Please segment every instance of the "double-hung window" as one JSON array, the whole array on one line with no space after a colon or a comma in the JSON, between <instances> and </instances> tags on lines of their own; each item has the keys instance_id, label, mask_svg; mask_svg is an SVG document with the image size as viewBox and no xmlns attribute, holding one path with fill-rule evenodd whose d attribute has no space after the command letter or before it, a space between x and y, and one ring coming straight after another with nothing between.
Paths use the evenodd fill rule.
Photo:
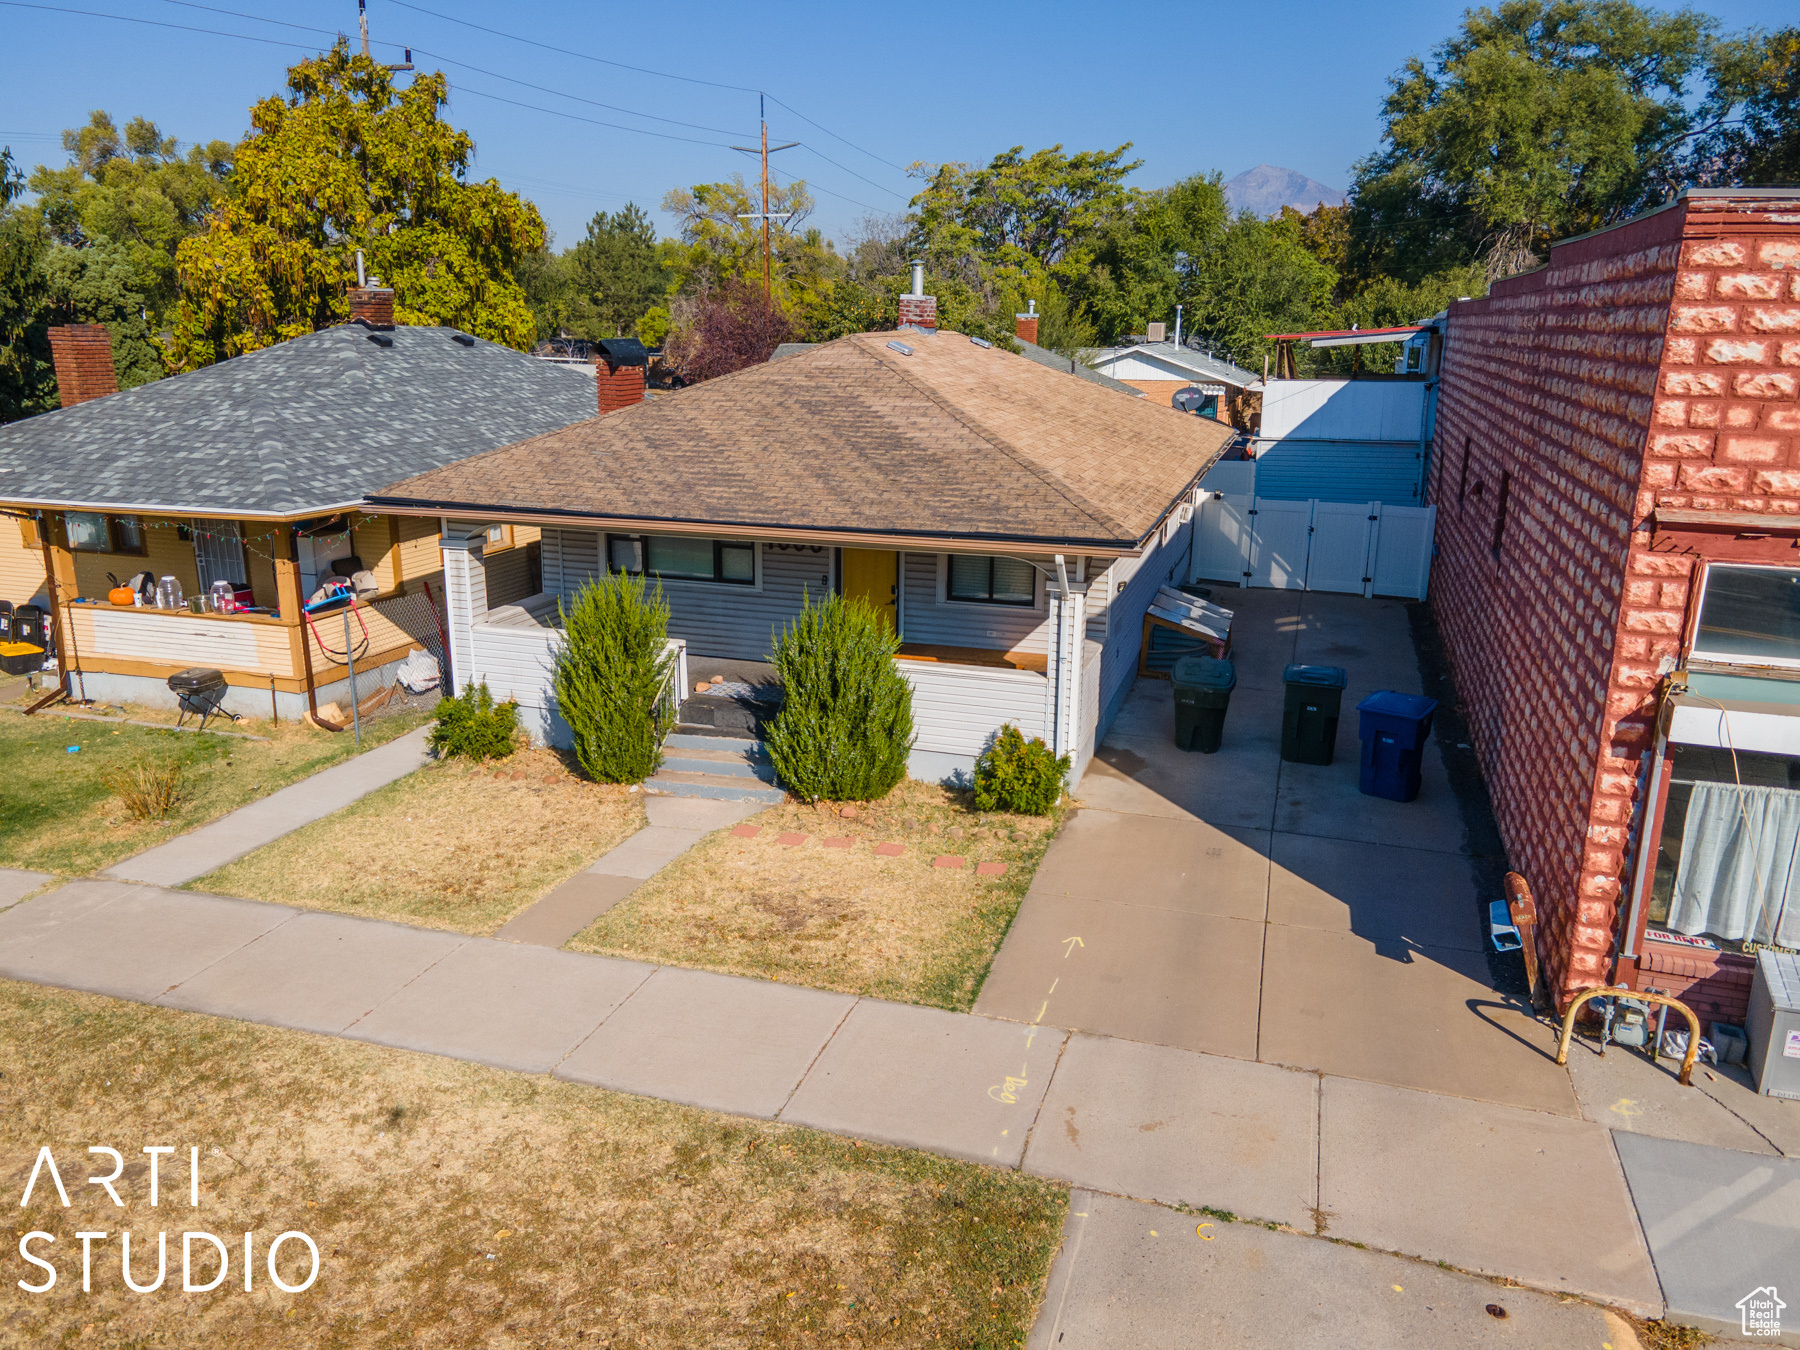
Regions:
<instances>
[{"instance_id":1,"label":"double-hung window","mask_svg":"<svg viewBox=\"0 0 1800 1350\"><path fill-rule=\"evenodd\" d=\"M946 598L952 601L1011 605L1028 607L1034 605L1036 597L1036 569L1029 563L1008 557L989 555L950 555Z\"/></svg>"},{"instance_id":2,"label":"double-hung window","mask_svg":"<svg viewBox=\"0 0 1800 1350\"><path fill-rule=\"evenodd\" d=\"M650 575L669 580L690 580L752 586L756 583L756 543L680 536L608 534L606 538L607 564L611 571Z\"/></svg>"}]
</instances>

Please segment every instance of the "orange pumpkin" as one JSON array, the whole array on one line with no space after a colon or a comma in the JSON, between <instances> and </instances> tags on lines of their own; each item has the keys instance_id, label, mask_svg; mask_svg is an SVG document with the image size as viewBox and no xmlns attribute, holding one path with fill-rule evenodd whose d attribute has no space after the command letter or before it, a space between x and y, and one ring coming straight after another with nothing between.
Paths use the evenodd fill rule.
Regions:
<instances>
[{"instance_id":1,"label":"orange pumpkin","mask_svg":"<svg viewBox=\"0 0 1800 1350\"><path fill-rule=\"evenodd\" d=\"M108 593L108 601L112 604L122 606L131 606L135 605L136 593L129 587L121 586L111 589Z\"/></svg>"}]
</instances>

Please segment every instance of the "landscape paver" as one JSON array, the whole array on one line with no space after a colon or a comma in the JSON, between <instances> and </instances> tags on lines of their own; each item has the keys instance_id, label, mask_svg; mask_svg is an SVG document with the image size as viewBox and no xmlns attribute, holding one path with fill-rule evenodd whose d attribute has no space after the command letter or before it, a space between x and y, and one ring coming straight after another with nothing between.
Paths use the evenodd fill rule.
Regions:
<instances>
[{"instance_id":1,"label":"landscape paver","mask_svg":"<svg viewBox=\"0 0 1800 1350\"><path fill-rule=\"evenodd\" d=\"M776 1117L856 1000L852 996L701 971L662 967L558 1066L557 1077L747 1116Z\"/></svg>"},{"instance_id":2,"label":"landscape paver","mask_svg":"<svg viewBox=\"0 0 1800 1350\"><path fill-rule=\"evenodd\" d=\"M1214 1222L1158 1206L1080 1190L1073 1192L1061 1249L1050 1271L1045 1300L1027 1341L1028 1350L1399 1350L1501 1350L1629 1350L1627 1324L1591 1304L1493 1284L1485 1279L1392 1256L1245 1223ZM1487 1313L1489 1303L1504 1308L1504 1320Z\"/></svg>"},{"instance_id":3,"label":"landscape paver","mask_svg":"<svg viewBox=\"0 0 1800 1350\"><path fill-rule=\"evenodd\" d=\"M0 913L0 975L141 1001L150 1001L291 918L297 911L289 907L224 897L177 892L112 881L78 880Z\"/></svg>"},{"instance_id":4,"label":"landscape paver","mask_svg":"<svg viewBox=\"0 0 1800 1350\"><path fill-rule=\"evenodd\" d=\"M1316 1201L1318 1076L1217 1056L1077 1034L1065 1046L1026 1154L1025 1170L1141 1199L1208 1207L1311 1230Z\"/></svg>"},{"instance_id":5,"label":"landscape paver","mask_svg":"<svg viewBox=\"0 0 1800 1350\"><path fill-rule=\"evenodd\" d=\"M1543 1112L1328 1076L1321 1085L1320 1206L1331 1236L1555 1290L1603 1299L1647 1316L1660 1315L1662 1300L1609 1134L1604 1127Z\"/></svg>"},{"instance_id":6,"label":"landscape paver","mask_svg":"<svg viewBox=\"0 0 1800 1350\"><path fill-rule=\"evenodd\" d=\"M1265 970L1281 975L1263 980L1258 1057L1265 1061L1427 1091L1495 1101L1576 1116L1579 1108L1566 1071L1554 1063L1555 1031L1531 1016L1521 1000L1494 992L1485 954L1456 948L1421 947L1402 938L1367 938L1355 933L1271 924L1267 931Z\"/></svg>"},{"instance_id":7,"label":"landscape paver","mask_svg":"<svg viewBox=\"0 0 1800 1350\"><path fill-rule=\"evenodd\" d=\"M0 909L5 909L52 880L51 874L24 869L0 868Z\"/></svg>"},{"instance_id":8,"label":"landscape paver","mask_svg":"<svg viewBox=\"0 0 1800 1350\"><path fill-rule=\"evenodd\" d=\"M1614 1140L1661 1282L1670 1320L1734 1336L1743 1330L1738 1301L1761 1287L1786 1288L1789 1305L1800 1308L1795 1292L1800 1271L1800 1161L1614 1131ZM1781 1338L1758 1337L1764 1343L1800 1345L1800 1320L1786 1314Z\"/></svg>"},{"instance_id":9,"label":"landscape paver","mask_svg":"<svg viewBox=\"0 0 1800 1350\"><path fill-rule=\"evenodd\" d=\"M974 1011L987 1016L1091 1031L1121 1038L1256 1059L1257 1003L1265 928L1262 922L1063 896L1041 896L1021 907L977 1000Z\"/></svg>"},{"instance_id":10,"label":"landscape paver","mask_svg":"<svg viewBox=\"0 0 1800 1350\"><path fill-rule=\"evenodd\" d=\"M482 939L474 939L450 952L346 1029L344 1035L385 1045L445 1055L525 1072L547 1072L560 1062L651 975L654 966Z\"/></svg>"},{"instance_id":11,"label":"landscape paver","mask_svg":"<svg viewBox=\"0 0 1800 1350\"><path fill-rule=\"evenodd\" d=\"M426 741L431 728L422 726L382 746L339 763L237 809L220 818L104 870L102 877L163 886L180 886L338 810L426 764Z\"/></svg>"},{"instance_id":12,"label":"landscape paver","mask_svg":"<svg viewBox=\"0 0 1800 1350\"><path fill-rule=\"evenodd\" d=\"M784 1121L973 1161L1017 1167L1065 1036L1060 1030L1023 1026L939 1010L864 999L856 1004L780 1115Z\"/></svg>"},{"instance_id":13,"label":"landscape paver","mask_svg":"<svg viewBox=\"0 0 1800 1350\"><path fill-rule=\"evenodd\" d=\"M628 896L643 882L641 878L605 874L587 870L567 879L538 901L515 916L493 934L496 940L558 948Z\"/></svg>"},{"instance_id":14,"label":"landscape paver","mask_svg":"<svg viewBox=\"0 0 1800 1350\"><path fill-rule=\"evenodd\" d=\"M1050 846L1032 882L1030 893L1125 901L1135 905L1261 921L1265 916L1265 889L1269 873L1269 834L1265 830L1224 829L1199 821L1086 809L1074 812ZM1143 867L1145 857L1156 859L1153 870Z\"/></svg>"},{"instance_id":15,"label":"landscape paver","mask_svg":"<svg viewBox=\"0 0 1800 1350\"><path fill-rule=\"evenodd\" d=\"M317 1032L338 1033L350 1026L435 962L470 940L459 935L328 913L302 912L226 955L157 1000L166 1006Z\"/></svg>"}]
</instances>

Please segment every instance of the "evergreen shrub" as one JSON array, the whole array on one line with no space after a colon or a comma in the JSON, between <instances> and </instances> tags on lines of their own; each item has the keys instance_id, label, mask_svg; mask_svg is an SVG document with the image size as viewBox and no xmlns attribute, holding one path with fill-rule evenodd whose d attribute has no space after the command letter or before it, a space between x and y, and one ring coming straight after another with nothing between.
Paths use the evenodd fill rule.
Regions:
<instances>
[{"instance_id":1,"label":"evergreen shrub","mask_svg":"<svg viewBox=\"0 0 1800 1350\"><path fill-rule=\"evenodd\" d=\"M1027 741L1017 726L1006 723L977 761L974 782L975 806L980 810L1047 816L1059 802L1072 764L1069 754L1057 758L1040 736Z\"/></svg>"},{"instance_id":2,"label":"evergreen shrub","mask_svg":"<svg viewBox=\"0 0 1800 1350\"><path fill-rule=\"evenodd\" d=\"M884 797L904 776L913 741L912 689L893 662L900 643L881 613L865 601L832 594L816 604L806 597L802 611L775 641L774 664L785 691L784 705L763 733L767 752L785 786L805 800L866 801Z\"/></svg>"},{"instance_id":3,"label":"evergreen shrub","mask_svg":"<svg viewBox=\"0 0 1800 1350\"><path fill-rule=\"evenodd\" d=\"M676 658L668 648L669 607L659 587L650 591L644 578L621 573L610 573L584 586L561 611L565 640L556 660L552 681L560 713L574 734L574 753L583 771L596 782L639 783L654 774L662 761L661 745L673 722L672 701L664 699Z\"/></svg>"},{"instance_id":4,"label":"evergreen shrub","mask_svg":"<svg viewBox=\"0 0 1800 1350\"><path fill-rule=\"evenodd\" d=\"M482 682L459 696L443 696L436 708L434 726L428 736L428 746L442 758L463 757L478 760L498 759L509 756L516 748L518 703L512 700L496 703L486 683Z\"/></svg>"}]
</instances>

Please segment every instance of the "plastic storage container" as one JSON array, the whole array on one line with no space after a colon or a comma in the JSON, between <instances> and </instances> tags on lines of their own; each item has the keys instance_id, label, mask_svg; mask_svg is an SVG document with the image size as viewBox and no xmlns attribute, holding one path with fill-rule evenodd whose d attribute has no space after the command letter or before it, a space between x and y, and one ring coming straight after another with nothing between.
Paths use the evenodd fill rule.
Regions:
<instances>
[{"instance_id":1,"label":"plastic storage container","mask_svg":"<svg viewBox=\"0 0 1800 1350\"><path fill-rule=\"evenodd\" d=\"M1800 954L1765 951L1759 951L1746 1027L1749 1041L1749 1062L1760 1094L1800 1101Z\"/></svg>"},{"instance_id":2,"label":"plastic storage container","mask_svg":"<svg viewBox=\"0 0 1800 1350\"><path fill-rule=\"evenodd\" d=\"M1292 664L1285 668L1283 678L1285 693L1280 756L1284 761L1329 766L1333 761L1342 694L1346 684L1346 671L1341 667Z\"/></svg>"},{"instance_id":3,"label":"plastic storage container","mask_svg":"<svg viewBox=\"0 0 1800 1350\"><path fill-rule=\"evenodd\" d=\"M1175 711L1175 742L1178 748L1214 754L1221 746L1223 725L1235 680L1235 669L1230 661L1206 656L1185 656L1176 661L1172 670Z\"/></svg>"},{"instance_id":4,"label":"plastic storage container","mask_svg":"<svg viewBox=\"0 0 1800 1350\"><path fill-rule=\"evenodd\" d=\"M1359 703L1361 751L1360 789L1363 794L1408 803L1417 797L1421 783L1421 754L1429 737L1437 700L1385 690L1370 695Z\"/></svg>"},{"instance_id":5,"label":"plastic storage container","mask_svg":"<svg viewBox=\"0 0 1800 1350\"><path fill-rule=\"evenodd\" d=\"M10 675L21 675L32 674L42 669L45 663L45 650L41 647L28 642L0 642L0 669Z\"/></svg>"}]
</instances>

